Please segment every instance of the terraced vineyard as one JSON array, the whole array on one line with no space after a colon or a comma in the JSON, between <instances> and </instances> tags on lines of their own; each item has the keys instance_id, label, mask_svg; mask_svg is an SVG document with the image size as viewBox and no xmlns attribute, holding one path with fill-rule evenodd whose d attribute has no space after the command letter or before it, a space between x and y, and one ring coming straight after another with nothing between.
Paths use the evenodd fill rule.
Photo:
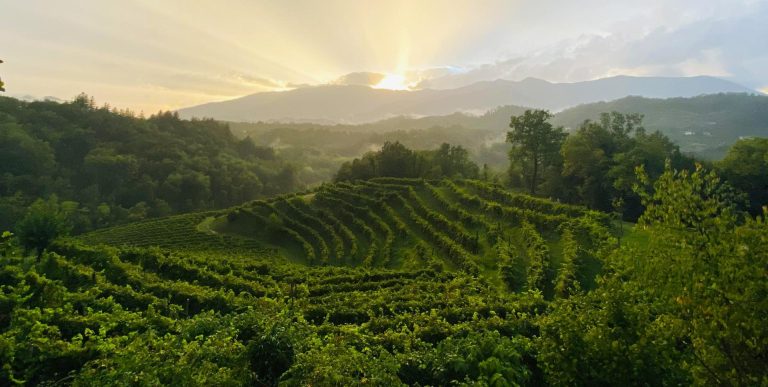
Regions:
<instances>
[{"instance_id":1,"label":"terraced vineyard","mask_svg":"<svg viewBox=\"0 0 768 387\"><path fill-rule=\"evenodd\" d=\"M84 242L115 245L156 246L177 249L239 252L253 256L280 255L291 261L311 266L338 266L418 269L425 268L481 274L498 285L506 283L509 288L519 290L536 287L550 295L554 290L554 284L563 263L574 266L575 279L588 287L601 265L596 256L607 237L608 220L605 214L515 193L485 182L468 180L451 181L381 178L367 181L324 185L314 191L252 202L227 211L192 214L133 224L87 234L81 238ZM563 255L563 234L578 245L569 258ZM529 277L538 271L541 279L532 281Z\"/></svg>"},{"instance_id":2,"label":"terraced vineyard","mask_svg":"<svg viewBox=\"0 0 768 387\"><path fill-rule=\"evenodd\" d=\"M444 384L461 375L461 369L434 365L435 373L427 374L416 364L410 364L416 352L436 363L442 357L431 345L452 336L463 337L466 331L498 348L513 348L512 342L497 333L530 335L530 327L524 315L543 308L543 299L517 301L497 294L497 290L478 278L459 273L437 272L430 269L399 270L328 267L311 268L237 255L170 251L165 249L94 247L64 241L55 244L39 263L31 263L19 257L2 257L3 304L16 311L13 323L0 339L15 350L12 358L4 357L3 381L22 380L32 384L68 378L79 384L138 384L269 385L281 378L291 384L333 383L323 375L307 374L301 367L327 367L353 376L346 382L362 381L378 385L397 383ZM518 353L510 351L507 380L525 379L527 374L515 374L524 368ZM397 352L402 352L403 370L377 369L381 355L393 362ZM344 364L344 356L365 357L370 364ZM378 335L399 330L398 334L376 344ZM333 341L332 357L322 349ZM142 352L141 362L129 361ZM375 346L375 352L362 346ZM492 356L482 351L477 356Z\"/></svg>"},{"instance_id":3,"label":"terraced vineyard","mask_svg":"<svg viewBox=\"0 0 768 387\"><path fill-rule=\"evenodd\" d=\"M564 298L591 286L605 248L615 246L605 226L606 216L582 209L516 194L480 181L377 180L326 185L310 192L256 201L225 211L190 214L125 225L55 242L41 259L12 255L2 256L0 306L13 312L12 324L0 315L0 324L9 327L0 338L5 348L15 348L12 355L0 353L3 364L0 382L23 381L33 384L69 380L82 385L137 384L230 385L274 385L279 381L291 385L447 385L465 381L491 386L542 382L532 345L537 332L535 317L546 311L549 299Z\"/></svg>"},{"instance_id":4,"label":"terraced vineyard","mask_svg":"<svg viewBox=\"0 0 768 387\"><path fill-rule=\"evenodd\" d=\"M214 217L222 214L219 212L201 212L144 221L106 229L98 230L79 237L79 239L89 244L107 244L117 246L124 246L145 247L152 246L178 250L201 251L235 251L241 253L251 253L257 255L263 255L269 252L264 246L254 239L218 234L206 227Z\"/></svg>"},{"instance_id":5,"label":"terraced vineyard","mask_svg":"<svg viewBox=\"0 0 768 387\"><path fill-rule=\"evenodd\" d=\"M666 264L686 244L675 243L672 250L650 250L656 241L643 239L645 230L634 230L620 248L609 231L607 216L582 209L516 194L483 182L379 179L369 181L326 185L312 191L249 203L224 211L185 215L127 225L53 242L42 256L25 255L5 233L0 240L0 384L83 385L424 385L631 385L640 380L649 385L691 385L689 331L681 331L676 307L686 314L688 299L676 294L648 303L649 295L664 289L638 285L631 272L643 270L653 251L667 251L656 261ZM766 251L765 222L752 220L734 231L740 251ZM746 255L729 268L744 269L739 276L760 285L749 299L760 301L765 288L761 273ZM762 358L759 352L750 366L759 370ZM594 279L604 263L607 268L598 282ZM670 233L669 229L649 229L654 233ZM676 236L687 240L693 234L686 232ZM765 329L757 318L753 329Z\"/></svg>"}]
</instances>

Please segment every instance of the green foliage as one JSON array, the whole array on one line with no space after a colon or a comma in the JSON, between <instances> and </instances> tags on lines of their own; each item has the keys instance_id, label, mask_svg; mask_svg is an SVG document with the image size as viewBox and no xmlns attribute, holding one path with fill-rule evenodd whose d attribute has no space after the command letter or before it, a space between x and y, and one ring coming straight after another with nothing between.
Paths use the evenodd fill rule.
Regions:
<instances>
[{"instance_id":1,"label":"green foliage","mask_svg":"<svg viewBox=\"0 0 768 387\"><path fill-rule=\"evenodd\" d=\"M531 291L544 291L550 279L550 261L551 259L549 249L545 241L536 229L529 222L523 222L521 229L525 245L525 249L528 260L528 267L526 285L527 289Z\"/></svg>"},{"instance_id":2,"label":"green foliage","mask_svg":"<svg viewBox=\"0 0 768 387\"><path fill-rule=\"evenodd\" d=\"M647 209L639 223L649 229L651 242L647 262L642 268L631 266L637 273L638 281L647 284L660 303L665 303L671 308L670 315L679 320L685 330L694 360L691 364L692 375L699 383L756 384L768 381L768 369L762 361L768 344L768 330L762 322L768 317L768 304L764 296L768 290L763 271L768 263L768 229L763 218L742 220L742 215L736 212L730 191L713 172L709 172L698 166L694 172L667 170L654 184L654 193L640 191ZM646 179L641 169L641 179Z\"/></svg>"},{"instance_id":3,"label":"green foliage","mask_svg":"<svg viewBox=\"0 0 768 387\"><path fill-rule=\"evenodd\" d=\"M666 98L662 99L631 96L611 101L587 104L568 109L557 114L553 120L554 124L576 129L586 120L599 121L603 112L638 113L644 116L644 127L650 132L659 131L679 146L684 153L692 153L698 158L713 160L722 158L726 150L741 137L754 136L765 136L768 128L768 96L755 94L720 93L703 95L689 98Z\"/></svg>"},{"instance_id":4,"label":"green foliage","mask_svg":"<svg viewBox=\"0 0 768 387\"><path fill-rule=\"evenodd\" d=\"M617 199L623 202L623 212L628 219L636 219L642 210L639 198L631 191L635 180L634 168L641 164L652 177L656 178L663 172L665 160L671 160L675 168L683 168L692 167L692 161L680 153L679 148L658 131L647 135L642 125L643 116L636 114L624 114L613 112L602 114L599 122L585 121L578 130L567 138L560 151L563 157L563 188L558 196L567 201L581 203L591 208L610 213L614 209L612 205Z\"/></svg>"},{"instance_id":5,"label":"green foliage","mask_svg":"<svg viewBox=\"0 0 768 387\"><path fill-rule=\"evenodd\" d=\"M501 384L520 383L529 373L521 357L529 351L527 340L508 336L518 329L520 316L508 313L512 301L521 313L531 310L528 300L502 299L496 291L475 278L420 269L405 271L378 270L362 271L345 268L307 268L222 253L182 252L156 249L91 247L59 240L41 262L27 266L20 257L2 256L0 304L0 383L24 382L31 384L66 382L76 385L148 384L221 385L258 385L354 384L399 385L417 379L430 384L445 384L452 380ZM418 373L418 363L429 367Z\"/></svg>"},{"instance_id":6,"label":"green foliage","mask_svg":"<svg viewBox=\"0 0 768 387\"><path fill-rule=\"evenodd\" d=\"M444 143L435 151L414 151L407 148L399 142L385 142L381 150L376 152L368 152L361 158L343 164L334 178L335 181L342 181L374 178L379 177L412 178L431 178L454 177L477 178L479 174L479 168L474 162L470 161L468 151L460 146L454 146Z\"/></svg>"},{"instance_id":7,"label":"green foliage","mask_svg":"<svg viewBox=\"0 0 768 387\"><path fill-rule=\"evenodd\" d=\"M597 290L583 295L562 299L551 305L551 313L541 317L537 324L541 327L541 334L536 343L538 358L545 374L547 384L556 385L691 385L690 375L683 367L690 359L681 340L681 327L679 321L660 315L661 311L645 297L641 288L621 285L618 279L601 285Z\"/></svg>"},{"instance_id":8,"label":"green foliage","mask_svg":"<svg viewBox=\"0 0 768 387\"><path fill-rule=\"evenodd\" d=\"M520 291L524 289L526 273L526 266L520 255L513 251L512 247L505 241L499 241L496 246L498 253L498 268L500 277L509 290L514 291Z\"/></svg>"},{"instance_id":9,"label":"green foliage","mask_svg":"<svg viewBox=\"0 0 768 387\"><path fill-rule=\"evenodd\" d=\"M513 130L507 133L506 141L513 145L509 155L513 166L509 171L515 171L515 166L519 167L523 175L530 193L535 194L537 188L541 182L541 175L547 168L557 164L558 152L566 135L561 127L553 127L548 121L554 116L546 110L527 110L522 116L512 116L509 126Z\"/></svg>"},{"instance_id":10,"label":"green foliage","mask_svg":"<svg viewBox=\"0 0 768 387\"><path fill-rule=\"evenodd\" d=\"M137 117L130 112L120 112L107 107L97 108L92 99L82 95L71 102L25 102L5 97L0 98L0 228L12 228L22 215L8 207L26 207L39 198L55 194L63 200L76 201L83 207L81 222L75 226L75 232L180 212L229 207L257 197L292 191L301 185L294 168L275 155L271 149L264 149L234 137L227 126L211 120L182 120L174 113L159 113L148 118Z\"/></svg>"},{"instance_id":11,"label":"green foliage","mask_svg":"<svg viewBox=\"0 0 768 387\"><path fill-rule=\"evenodd\" d=\"M403 268L424 265L440 270L462 270L477 276L489 269L504 278L506 269L499 271L499 265L509 265L512 272L525 271L527 260L518 261L520 242L508 239L525 221L549 234L545 237L539 237L540 247L548 251L548 245L557 243L557 229L578 219L583 226L594 220L594 229L606 228L609 217L581 207L562 204L511 192L497 185L474 180L436 181L402 178L375 178L364 181L326 184L312 191L252 202L223 214L212 216L205 224L214 226L209 230L220 237L236 236L280 253L290 260L311 265L323 265ZM128 229L116 228L109 231L86 234L83 239L90 242L119 243ZM593 237L604 238L602 233L583 232L578 244L591 246L600 244ZM519 291L524 279L513 284L510 288ZM549 279L543 278L540 285L550 289L552 284L543 285ZM495 281L495 273L489 276Z\"/></svg>"},{"instance_id":12,"label":"green foliage","mask_svg":"<svg viewBox=\"0 0 768 387\"><path fill-rule=\"evenodd\" d=\"M749 195L750 211L753 215L759 215L762 211L763 206L768 205L768 138L751 138L737 141L729 150L724 159L717 164L718 172L733 186Z\"/></svg>"},{"instance_id":13,"label":"green foliage","mask_svg":"<svg viewBox=\"0 0 768 387\"><path fill-rule=\"evenodd\" d=\"M442 341L434 348L413 359L400 370L401 377L408 385L445 385L460 384L499 386L507 386L524 385L530 378L530 371L524 364L523 357L529 350L529 341L522 337L511 338L503 336L496 331L484 331L482 332L471 332L464 336L452 336Z\"/></svg>"},{"instance_id":14,"label":"green foliage","mask_svg":"<svg viewBox=\"0 0 768 387\"><path fill-rule=\"evenodd\" d=\"M540 318L541 336L537 343L540 360L548 382L554 384L612 385L635 384L658 385L683 384L712 385L762 385L768 380L768 369L764 361L768 333L763 322L767 317L765 268L768 263L768 234L764 217L755 219L737 212L732 191L713 173L698 166L694 172L675 171L668 165L664 173L652 184L647 174L639 167L637 191L646 209L638 224L649 236L643 244L626 244L609 256L607 273L596 290L553 303L549 314Z\"/></svg>"},{"instance_id":15,"label":"green foliage","mask_svg":"<svg viewBox=\"0 0 768 387\"><path fill-rule=\"evenodd\" d=\"M12 251L14 239L14 234L9 231L3 231L0 235L0 257L11 255Z\"/></svg>"},{"instance_id":16,"label":"green foliage","mask_svg":"<svg viewBox=\"0 0 768 387\"><path fill-rule=\"evenodd\" d=\"M341 385L345 386L362 385L387 386L402 385L398 378L396 373L398 366L393 356L386 351L365 348L361 351L352 346L339 343L332 339L330 343L324 344L298 355L297 363L288 370L281 380L281 384L290 386L311 385Z\"/></svg>"},{"instance_id":17,"label":"green foliage","mask_svg":"<svg viewBox=\"0 0 768 387\"><path fill-rule=\"evenodd\" d=\"M39 258L53 240L68 233L71 227L69 221L68 214L62 209L56 196L51 196L47 201L39 199L28 208L26 214L17 224L16 231L20 243L26 250L34 250Z\"/></svg>"},{"instance_id":18,"label":"green foliage","mask_svg":"<svg viewBox=\"0 0 768 387\"><path fill-rule=\"evenodd\" d=\"M768 343L765 268L768 263L768 230L764 219L737 212L732 193L712 172L677 172L669 168L654 182L640 168L636 192L647 209L639 224L649 236L643 243L626 242L619 249L605 224L606 218L586 209L513 194L484 182L383 179L326 185L314 191L253 202L232 210L168 217L97 231L80 237L92 246L61 238L50 244L39 262L20 256L4 233L0 269L0 383L98 385L125 384L244 385L678 385L699 384L762 385L768 378L764 358ZM301 251L287 232L291 229L317 256L298 265L277 259L282 252ZM586 276L595 260L606 267L595 286ZM476 255L460 242L462 236L478 237ZM338 246L348 254L355 243L360 251L339 261ZM329 247L327 265L321 261L320 239ZM449 240L463 256L451 254Z\"/></svg>"},{"instance_id":19,"label":"green foliage","mask_svg":"<svg viewBox=\"0 0 768 387\"><path fill-rule=\"evenodd\" d=\"M562 253L560 266L555 283L554 291L557 296L562 298L566 298L580 291L580 284L578 281L578 271L580 264L580 258L579 245L570 229L566 229L561 239L562 247Z\"/></svg>"}]
</instances>

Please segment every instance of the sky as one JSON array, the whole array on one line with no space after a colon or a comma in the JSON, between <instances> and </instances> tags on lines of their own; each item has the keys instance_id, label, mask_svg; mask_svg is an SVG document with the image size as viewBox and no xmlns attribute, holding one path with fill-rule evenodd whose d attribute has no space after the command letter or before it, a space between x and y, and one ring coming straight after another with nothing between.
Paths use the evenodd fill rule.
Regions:
<instances>
[{"instance_id":1,"label":"sky","mask_svg":"<svg viewBox=\"0 0 768 387\"><path fill-rule=\"evenodd\" d=\"M323 1L81 0L0 0L0 76L6 84L6 96L69 99L84 91L98 102L149 114L256 93L325 84L361 84L394 89L445 88L461 87L481 80L539 78L554 82L576 82L616 75L655 76L717 76L768 93L768 0L578 0L498 0Z\"/></svg>"}]
</instances>

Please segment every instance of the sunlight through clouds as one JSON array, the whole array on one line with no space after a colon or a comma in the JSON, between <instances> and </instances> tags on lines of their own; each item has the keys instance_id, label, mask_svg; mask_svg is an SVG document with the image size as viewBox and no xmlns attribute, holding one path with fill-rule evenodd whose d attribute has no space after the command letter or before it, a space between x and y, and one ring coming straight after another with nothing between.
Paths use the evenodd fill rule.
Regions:
<instances>
[{"instance_id":1,"label":"sunlight through clouds","mask_svg":"<svg viewBox=\"0 0 768 387\"><path fill-rule=\"evenodd\" d=\"M768 70L732 64L749 56L765 61L765 50L757 50L759 42L732 40L742 28L759 35L767 29L754 24L768 9L763 3L747 2L738 7L720 0L703 5L692 0L650 0L642 4L621 1L601 6L599 0L586 0L580 4L548 1L408 1L402 0L386 2L337 0L280 2L235 0L224 3L205 2L133 0L116 3L87 0L64 2L29 1L0 3L0 14L7 15L0 27L0 53L5 61L2 75L10 94L51 95L66 99L82 92L124 108L179 108L205 102L229 99L259 92L288 90L302 85L343 84L346 74L381 74L368 80L360 79L352 83L400 90L424 87L458 87L482 80L538 77L554 81L578 81L611 75L616 68L647 75L717 75L757 88L763 86ZM669 48L679 46L664 40L701 41L714 24L719 32L714 46L696 47L691 53ZM734 45L733 50L721 51L723 45Z\"/></svg>"}]
</instances>

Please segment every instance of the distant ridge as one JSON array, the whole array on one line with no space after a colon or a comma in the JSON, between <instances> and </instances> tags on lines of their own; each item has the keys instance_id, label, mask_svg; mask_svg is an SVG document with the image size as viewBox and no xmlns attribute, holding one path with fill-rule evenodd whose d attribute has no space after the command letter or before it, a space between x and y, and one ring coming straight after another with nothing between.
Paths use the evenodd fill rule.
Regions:
<instances>
[{"instance_id":1,"label":"distant ridge","mask_svg":"<svg viewBox=\"0 0 768 387\"><path fill-rule=\"evenodd\" d=\"M613 100L628 96L639 96L653 98L690 97L704 94L725 93L758 93L753 90L729 81L709 76L685 77L644 77L617 76L595 80L571 83L554 83L530 77L520 81L499 80L478 82L461 88L442 90L427 89L410 91L401 91L377 89L356 85L325 85L300 88L288 91L258 93L228 101L209 103L178 110L183 118L205 117L229 121L253 122L262 121L337 123L364 123L401 115L412 116L444 115L462 111L482 111L504 105L515 105L549 109L557 111L582 104Z\"/></svg>"}]
</instances>

